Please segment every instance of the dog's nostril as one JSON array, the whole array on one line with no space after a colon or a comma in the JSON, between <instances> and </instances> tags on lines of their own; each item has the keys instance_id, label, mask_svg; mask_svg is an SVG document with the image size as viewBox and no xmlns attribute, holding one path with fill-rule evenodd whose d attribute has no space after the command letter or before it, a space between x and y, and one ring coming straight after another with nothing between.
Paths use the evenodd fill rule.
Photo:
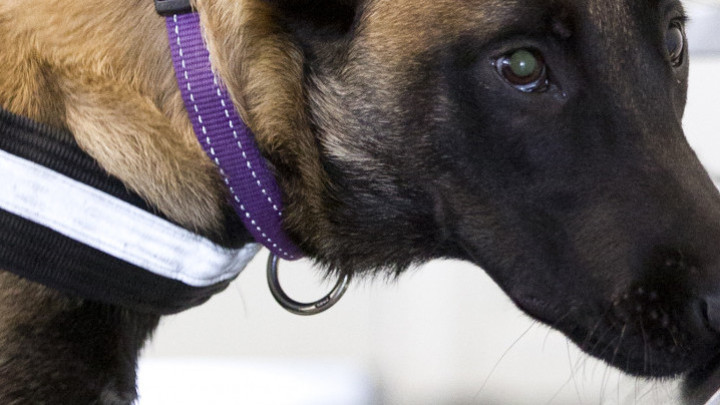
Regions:
<instances>
[{"instance_id":1,"label":"dog's nostril","mask_svg":"<svg viewBox=\"0 0 720 405\"><path fill-rule=\"evenodd\" d=\"M710 297L707 297L699 302L696 309L705 327L716 333L720 333L720 296L714 296Z\"/></svg>"}]
</instances>

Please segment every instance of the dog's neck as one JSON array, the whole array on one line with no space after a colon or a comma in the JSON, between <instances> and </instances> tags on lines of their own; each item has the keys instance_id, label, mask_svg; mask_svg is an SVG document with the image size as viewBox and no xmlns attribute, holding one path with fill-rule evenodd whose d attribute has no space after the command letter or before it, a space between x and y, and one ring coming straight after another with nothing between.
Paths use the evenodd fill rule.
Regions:
<instances>
[{"instance_id":1,"label":"dog's neck","mask_svg":"<svg viewBox=\"0 0 720 405\"><path fill-rule=\"evenodd\" d=\"M214 214L211 219L196 214L197 206L189 207L187 219L162 206L162 200L150 193L142 195L142 177L138 187L128 183L128 175L146 160L150 175L143 175L151 187L177 189L187 188L193 197L192 188L219 182L214 167L211 171L202 165L207 161L203 154L194 154L191 147L197 145L192 130L188 131L184 106L176 101L179 96L172 65L167 68L168 86L161 80L146 80L154 75L148 70L160 71L167 52L167 35L161 18L160 32L149 26L141 26L140 35L155 35L154 44L162 44L163 53L152 47L140 48L124 64L85 49L73 58L62 56L65 47L47 48L37 54L48 54L45 69L29 70L30 76L5 85L0 106L10 109L19 118L9 117L1 139L11 143L13 133L27 133L31 127L33 139L54 140L52 126L73 137L102 167L136 190L151 204L150 212L158 209L176 223L202 235L238 247L250 242L252 238L223 200L225 196L221 187L216 193L199 193L200 197L211 201L205 213ZM21 51L3 53L2 57L8 60L16 57L17 65L41 66L43 60L24 53L24 47L18 47ZM7 159L44 170L26 156L13 156L11 152ZM87 36L101 30L88 18L81 26L88 29ZM199 178L200 184L180 183L184 177L204 175L210 180ZM70 35L71 27L58 30L55 41L62 42L63 35ZM82 194L86 187L79 186L60 195ZM253 255L256 247L248 248L248 254L239 255L244 261ZM108 253L105 248L95 246L92 237L88 245ZM93 160L77 150L78 159ZM111 165L116 164L121 171L113 174ZM181 138L190 131L191 142ZM122 157L129 152L146 155ZM183 156L183 142L187 144L187 156ZM188 194L178 193L177 197L187 199ZM158 235L147 242L165 239ZM166 176L176 176L163 185ZM75 145L73 141L63 141L63 145ZM126 246L129 242L118 241L118 246ZM108 109L113 106L118 109L114 114ZM134 115L139 117L137 121L128 121ZM167 235L183 233L176 229ZM175 170L165 172L163 165ZM143 240L145 236L140 235L134 240ZM62 234L74 238L64 231L57 231ZM101 218L113 218L109 213ZM36 223L35 217L25 217ZM189 234L187 240L197 240ZM153 191L162 195L163 189ZM104 212L104 208L98 207L98 212ZM107 37L108 41L120 41ZM11 266L5 270L17 270Z\"/></svg>"},{"instance_id":2,"label":"dog's neck","mask_svg":"<svg viewBox=\"0 0 720 405\"><path fill-rule=\"evenodd\" d=\"M0 65L8 67L0 79L0 105L12 112L73 133L79 145L106 169L176 222L199 232L215 232L222 227L223 207L226 196L222 181L196 142L174 78L163 19L156 14L152 0L134 2L132 8L123 2L100 0L89 13L85 3L71 0L49 3L30 0L7 0L0 3L0 41L14 44L0 51ZM324 189L328 183L320 163L319 152L304 110L302 82L302 55L285 37L283 30L267 22L276 19L268 3L252 0L198 0L194 3L199 12L216 73L223 78L241 116L254 131L260 148L280 172L290 170L293 176L279 175L279 182L287 198L285 223L294 236L303 234L311 251L328 239L329 226L322 212ZM267 66L283 66L283 71L269 71Z\"/></svg>"}]
</instances>

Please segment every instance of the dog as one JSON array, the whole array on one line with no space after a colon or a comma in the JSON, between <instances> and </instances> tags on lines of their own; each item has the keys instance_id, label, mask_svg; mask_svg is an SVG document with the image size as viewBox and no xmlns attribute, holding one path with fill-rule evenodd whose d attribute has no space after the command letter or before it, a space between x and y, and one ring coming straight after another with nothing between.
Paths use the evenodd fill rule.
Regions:
<instances>
[{"instance_id":1,"label":"dog","mask_svg":"<svg viewBox=\"0 0 720 405\"><path fill-rule=\"evenodd\" d=\"M411 265L437 258L467 259L485 270L518 306L530 316L563 332L584 351L630 374L654 377L685 376L687 403L705 401L720 347L720 195L684 138L681 123L687 91L688 59L684 12L679 0L471 0L194 0L213 64L284 191L283 226L292 240L329 273L357 277L383 272L398 274ZM149 0L56 1L5 0L0 3L0 106L13 113L71 133L78 145L104 169L168 219L208 237L221 233L227 210L227 197L221 176L196 141L173 74L164 24ZM131 403L135 398L135 369L139 350L157 325L159 316L83 299L4 272L0 274L0 403Z\"/></svg>"}]
</instances>

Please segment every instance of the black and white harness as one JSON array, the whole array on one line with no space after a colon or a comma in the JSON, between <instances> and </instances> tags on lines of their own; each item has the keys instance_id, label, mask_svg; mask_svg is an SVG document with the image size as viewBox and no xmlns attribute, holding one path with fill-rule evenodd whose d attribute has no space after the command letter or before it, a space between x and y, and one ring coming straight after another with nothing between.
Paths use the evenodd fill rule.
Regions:
<instances>
[{"instance_id":1,"label":"black and white harness","mask_svg":"<svg viewBox=\"0 0 720 405\"><path fill-rule=\"evenodd\" d=\"M81 150L70 133L43 125L0 109L0 268L52 288L87 299L145 312L171 314L199 305L224 288L238 275L264 244L272 253L268 266L268 279L273 295L286 309L299 314L314 314L332 306L346 289L349 279L343 277L329 295L314 303L304 304L293 301L280 288L277 278L277 258L293 260L303 256L282 229L282 195L273 176L255 143L254 136L238 115L222 82L213 74L208 51L203 42L198 15L191 10L189 0L155 0L157 11L166 17L169 41L179 87L199 142L210 159L214 161L228 188L234 212L227 212L224 235L213 239L194 233L165 218L136 194L128 190L121 181L107 174L92 157Z\"/></svg>"},{"instance_id":2,"label":"black and white harness","mask_svg":"<svg viewBox=\"0 0 720 405\"><path fill-rule=\"evenodd\" d=\"M189 231L165 219L116 179L110 176L88 155L79 148L70 134L0 110L0 268L49 287L85 298L130 308L139 311L165 314L178 312L204 302L227 285L258 251L259 245L245 242L250 238L238 230L241 224L234 215L228 215L227 233L222 239L213 241Z\"/></svg>"}]
</instances>

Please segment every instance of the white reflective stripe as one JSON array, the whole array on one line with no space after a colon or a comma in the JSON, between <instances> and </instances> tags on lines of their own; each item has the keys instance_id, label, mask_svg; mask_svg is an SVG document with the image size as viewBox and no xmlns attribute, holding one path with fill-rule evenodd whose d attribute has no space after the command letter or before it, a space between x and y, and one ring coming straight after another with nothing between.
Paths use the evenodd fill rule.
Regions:
<instances>
[{"instance_id":1,"label":"white reflective stripe","mask_svg":"<svg viewBox=\"0 0 720 405\"><path fill-rule=\"evenodd\" d=\"M239 249L229 249L221 247L206 239L121 200L35 163L0 150L0 208L19 216L52 229L68 237L161 276L176 280L195 287L204 287L232 278L240 272L259 250L260 246L254 243Z\"/></svg>"},{"instance_id":2,"label":"white reflective stripe","mask_svg":"<svg viewBox=\"0 0 720 405\"><path fill-rule=\"evenodd\" d=\"M719 405L720 403L720 391L718 391L704 404L707 405Z\"/></svg>"}]
</instances>

